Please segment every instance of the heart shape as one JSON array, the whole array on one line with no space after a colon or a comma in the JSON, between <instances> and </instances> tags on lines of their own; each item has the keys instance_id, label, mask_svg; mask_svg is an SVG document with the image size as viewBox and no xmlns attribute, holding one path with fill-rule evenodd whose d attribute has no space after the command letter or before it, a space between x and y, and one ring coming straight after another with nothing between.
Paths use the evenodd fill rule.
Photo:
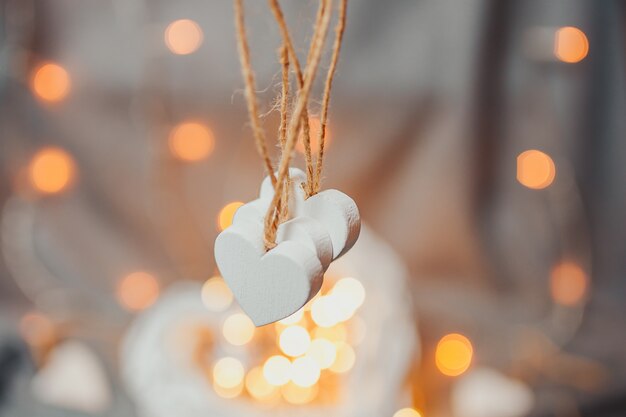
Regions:
<instances>
[{"instance_id":1,"label":"heart shape","mask_svg":"<svg viewBox=\"0 0 626 417\"><path fill-rule=\"evenodd\" d=\"M277 246L270 251L265 252L263 238L263 223L241 219L221 233L215 241L215 258L222 276L243 310L257 327L277 321L289 316L304 306L320 289L323 279L323 275L332 255L332 246L329 236L323 231L323 227L313 219L305 218L291 219L280 225L277 235ZM321 259L327 260L325 266Z\"/></svg>"},{"instance_id":2,"label":"heart shape","mask_svg":"<svg viewBox=\"0 0 626 417\"><path fill-rule=\"evenodd\" d=\"M295 218L303 216L312 218L322 223L330 237L333 245L333 260L338 258L351 249L358 239L361 223L358 208L354 200L344 193L334 189L325 190L306 199L302 185L306 180L306 174L298 168L289 168L291 182L290 197L291 217ZM263 220L274 194L274 189L268 176L262 182L259 199L245 205L240 208L234 216L234 223L240 218L255 219L259 221Z\"/></svg>"},{"instance_id":3,"label":"heart shape","mask_svg":"<svg viewBox=\"0 0 626 417\"><path fill-rule=\"evenodd\" d=\"M277 233L277 246L266 253L264 249L264 219L275 191L268 176L262 183L259 198L240 207L234 216L232 225L221 233L215 241L215 257L219 270L241 307L258 327L284 318L296 312L319 291L323 280L323 275L331 261L346 253L355 244L360 232L360 219L357 206L351 198L336 190L326 190L306 199L302 185L306 180L306 175L300 169L290 168L290 219L278 226Z\"/></svg>"}]
</instances>

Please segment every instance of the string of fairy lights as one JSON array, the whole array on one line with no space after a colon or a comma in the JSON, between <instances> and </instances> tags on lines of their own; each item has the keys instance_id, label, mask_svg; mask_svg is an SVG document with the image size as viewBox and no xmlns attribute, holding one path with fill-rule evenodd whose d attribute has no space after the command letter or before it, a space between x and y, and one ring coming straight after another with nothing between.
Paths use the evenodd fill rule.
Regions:
<instances>
[{"instance_id":1,"label":"string of fairy lights","mask_svg":"<svg viewBox=\"0 0 626 417\"><path fill-rule=\"evenodd\" d=\"M233 347L242 347L257 351L255 357L257 361L246 368L241 360L233 356L221 356L203 365L216 393L225 399L243 396L268 404L276 404L281 399L290 404L305 404L313 402L320 404L331 404L337 401L339 378L353 368L356 358L355 349L365 337L365 323L356 315L366 296L364 287L357 279L350 277L336 278L328 276L321 292L301 310L273 325L256 328L248 317L237 309L232 309L233 297L222 278L218 276L208 280L202 287L202 301L207 309L215 313L228 312L221 326L221 335L215 338L226 343L225 351Z\"/></svg>"},{"instance_id":2,"label":"string of fairy lights","mask_svg":"<svg viewBox=\"0 0 626 417\"><path fill-rule=\"evenodd\" d=\"M210 362L198 362L217 395L227 399L244 398L266 404L331 404L337 400L341 378L351 370L357 358L358 345L366 333L365 323L358 316L358 310L366 300L365 290L358 279L350 277L328 277L322 291L300 311L274 325L256 328L247 316L233 308L233 297L221 278L217 276L209 279L203 284L201 298L207 310L217 313L228 313L221 325L220 334L211 336L230 346L249 348L258 352L256 364L245 364L234 356L211 357ZM72 155L65 148L45 146L34 151L26 167L28 182L32 190L43 198L69 192L81 174ZM210 126L202 120L187 120L172 127L168 136L164 138L172 157L184 164L208 160L219 142ZM584 267L573 260L567 259L554 264L549 281L549 292L554 302L565 307L580 307L588 295L589 279ZM72 71L58 62L42 61L34 69L28 79L30 90L44 107L61 104L72 91ZM116 285L115 296L121 307L133 312L144 310L157 301L161 291L159 279L149 272L138 270L121 277ZM518 154L516 162L516 179L523 186L533 190L544 190L551 186L557 178L558 167L551 156L543 150L527 149ZM437 345L433 360L440 373L449 377L456 377L466 372L472 365L474 348L468 336L458 333L450 333L442 336ZM575 26L551 29L552 58L565 64L576 64L587 56L589 45L586 35ZM163 32L163 43L173 55L188 55L197 52L204 38L201 26L190 18L170 22ZM23 336L32 345L40 345L49 339L52 323L49 318L39 312L31 312L23 316L19 326ZM235 212L242 202L226 203L217 215L217 229L222 230L230 225ZM422 413L417 405L397 410L393 417L421 417ZM319 129L319 120L311 119L312 130Z\"/></svg>"}]
</instances>

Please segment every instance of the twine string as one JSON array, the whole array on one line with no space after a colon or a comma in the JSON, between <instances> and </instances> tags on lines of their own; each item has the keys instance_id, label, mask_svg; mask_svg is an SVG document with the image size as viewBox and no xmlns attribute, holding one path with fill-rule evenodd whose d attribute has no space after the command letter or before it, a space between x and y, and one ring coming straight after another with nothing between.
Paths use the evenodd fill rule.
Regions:
<instances>
[{"instance_id":1,"label":"twine string","mask_svg":"<svg viewBox=\"0 0 626 417\"><path fill-rule=\"evenodd\" d=\"M342 44L346 21L347 4L347 0L340 0L338 20L335 29L335 38L332 50L331 62L326 77L323 95L320 118L320 128L318 134L318 142L319 146L314 179L309 195L317 194L320 189L321 177L326 139L328 111L330 100L330 94Z\"/></svg>"},{"instance_id":2,"label":"twine string","mask_svg":"<svg viewBox=\"0 0 626 417\"><path fill-rule=\"evenodd\" d=\"M286 143L283 151L278 170L278 176L274 195L266 215L264 224L265 228L264 239L266 249L268 250L276 246L275 239L278 226L279 214L276 209L282 193L282 189L284 185L284 180L288 174L289 165L301 125L303 112L306 110L310 91L318 68L328 29L332 10L328 7L331 0L320 0L326 3L320 23L316 28L312 41L310 59L307 63L304 74L304 84L297 97L296 104L289 123Z\"/></svg>"},{"instance_id":3,"label":"twine string","mask_svg":"<svg viewBox=\"0 0 626 417\"><path fill-rule=\"evenodd\" d=\"M282 71L281 85L282 84L280 103L280 119L278 135L281 152L284 151L286 140L288 116L289 90L289 58L286 46L284 44L280 49L280 60ZM289 218L289 201L290 179L287 178L282 197L276 210L280 213L279 223L281 223Z\"/></svg>"},{"instance_id":4,"label":"twine string","mask_svg":"<svg viewBox=\"0 0 626 417\"><path fill-rule=\"evenodd\" d=\"M310 138L308 132L308 114L303 121L305 128L305 133L303 137L305 150L305 157L307 169L307 182L305 189L307 198L319 192L320 188L325 145L325 141L327 133L327 123L328 111L330 100L330 93L337 65L342 43L345 29L347 5L347 0L340 0L339 13L337 24L335 30L335 40L333 46L331 59L325 82L324 90L320 114L320 128L317 134L318 143L319 145L318 154L315 162L313 162L310 152ZM291 59L292 59L295 73L299 88L302 89L303 79L302 74L297 56L281 9L278 0L268 0L271 9L279 26L283 39L284 44L287 48ZM318 10L318 16L316 19L316 28L324 11L324 2L320 2L320 6Z\"/></svg>"},{"instance_id":5,"label":"twine string","mask_svg":"<svg viewBox=\"0 0 626 417\"><path fill-rule=\"evenodd\" d=\"M304 187L306 199L319 191L323 157L327 126L327 116L333 79L337 63L345 26L347 0L340 0L339 14L331 59L324 86L320 119L320 130L317 134L319 146L318 155L314 164L311 148L311 136L308 112L309 97L321 59L332 14L332 0L320 0L314 27L314 31L308 53L305 67L303 72L281 9L277 0L267 0L279 26L283 40L283 44L279 52L282 74L282 87L280 101L280 122L277 136L282 153L276 175L268 154L264 130L261 126L256 97L255 77L251 67L249 48L246 38L243 13L243 0L234 0L237 41L245 88L247 106L257 149L270 176L275 191L264 220L264 244L267 251L276 246L275 242L278 225L288 218L290 181L289 174L289 166L295 146L300 136L303 141L307 175L307 181ZM293 110L289 118L289 75L290 65L293 69L298 89Z\"/></svg>"},{"instance_id":6,"label":"twine string","mask_svg":"<svg viewBox=\"0 0 626 417\"><path fill-rule=\"evenodd\" d=\"M288 113L289 91L289 57L287 45L283 45L280 50L280 60L282 72L282 86L280 102L280 121L278 134L281 151L284 151L287 131Z\"/></svg>"},{"instance_id":7,"label":"twine string","mask_svg":"<svg viewBox=\"0 0 626 417\"><path fill-rule=\"evenodd\" d=\"M269 5L272 12L279 27L284 44L292 61L298 89L301 90L304 84L304 80L299 60L296 53L282 10L277 0L268 0ZM311 188L311 186L314 182L314 174L315 170L312 155L310 140L310 128L308 112L308 108L306 108L302 116L302 134L307 180L305 187L305 193L308 198ZM314 32L319 27L326 5L326 1L320 1L314 26ZM307 58L308 63L311 56L313 45L312 41Z\"/></svg>"},{"instance_id":8,"label":"twine string","mask_svg":"<svg viewBox=\"0 0 626 417\"><path fill-rule=\"evenodd\" d=\"M245 81L245 94L249 116L251 123L257 149L263 160L267 171L273 185L276 186L276 179L273 166L267 148L265 134L260 122L256 97L256 86L254 73L251 68L249 47L246 36L242 0L234 0L235 23L237 34L237 42L242 74Z\"/></svg>"}]
</instances>

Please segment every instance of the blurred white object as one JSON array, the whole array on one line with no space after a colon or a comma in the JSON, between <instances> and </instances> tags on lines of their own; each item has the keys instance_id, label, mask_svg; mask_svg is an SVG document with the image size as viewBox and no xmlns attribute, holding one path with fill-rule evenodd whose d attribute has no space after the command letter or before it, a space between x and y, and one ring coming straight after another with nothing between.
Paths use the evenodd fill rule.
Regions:
<instances>
[{"instance_id":1,"label":"blurred white object","mask_svg":"<svg viewBox=\"0 0 626 417\"><path fill-rule=\"evenodd\" d=\"M334 263L329 270L332 275L356 277L363 285L367 296L358 313L367 330L362 342L356 347L356 361L353 369L342 378L340 399L334 406L279 406L291 416L377 417L393 414L401 397L407 371L416 354L416 327L406 286L407 274L404 266L394 252L364 227L359 240L352 250ZM201 285L194 283L179 283L170 288L155 305L137 318L126 335L121 352L122 377L137 405L139 415L146 417L169 417L176 415L188 417L273 416L277 411L247 398L223 399L216 394L205 377L190 361L190 343L181 342L180 329L192 323L202 323L214 329L214 335L220 335L219 326L227 312L217 313L208 311L201 302ZM235 356L248 368L251 361L250 350L238 347L227 352L231 356ZM219 344L216 337L217 356L228 348Z\"/></svg>"},{"instance_id":2,"label":"blurred white object","mask_svg":"<svg viewBox=\"0 0 626 417\"><path fill-rule=\"evenodd\" d=\"M527 414L534 405L534 395L530 388L522 382L508 377L495 370L486 368L476 368L459 379L453 388L451 398L453 414L456 417L519 417Z\"/></svg>"},{"instance_id":3,"label":"blurred white object","mask_svg":"<svg viewBox=\"0 0 626 417\"><path fill-rule=\"evenodd\" d=\"M43 403L63 408L92 413L99 413L106 409L111 403L111 394L104 370L96 355L85 344L74 341L68 341L61 344L53 350L46 365L34 376L31 383L34 397Z\"/></svg>"}]
</instances>

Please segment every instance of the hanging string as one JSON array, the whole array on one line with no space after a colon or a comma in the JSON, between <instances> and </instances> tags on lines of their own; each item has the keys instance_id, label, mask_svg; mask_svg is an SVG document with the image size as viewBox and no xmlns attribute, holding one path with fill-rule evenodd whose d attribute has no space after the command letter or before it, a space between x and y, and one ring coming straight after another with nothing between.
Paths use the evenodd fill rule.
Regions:
<instances>
[{"instance_id":1,"label":"hanging string","mask_svg":"<svg viewBox=\"0 0 626 417\"><path fill-rule=\"evenodd\" d=\"M282 85L280 104L280 119L278 135L281 152L284 151L286 142L288 115L289 91L289 58L287 48L284 44L280 50L280 58L282 79L281 77ZM287 177L282 197L280 201L277 210L280 214L279 222L281 223L289 218L289 201L290 179Z\"/></svg>"},{"instance_id":2,"label":"hanging string","mask_svg":"<svg viewBox=\"0 0 626 417\"><path fill-rule=\"evenodd\" d=\"M326 3L320 23L316 28L314 36L312 40L310 58L304 73L304 83L298 94L295 107L290 120L285 147L280 162L274 196L266 214L264 225L265 226L264 239L265 247L268 250L276 246L275 241L280 215L277 211L277 207L281 196L285 178L288 174L288 168L302 122L302 116L308 104L309 94L317 71L329 26L331 14L330 0L320 0Z\"/></svg>"},{"instance_id":3,"label":"hanging string","mask_svg":"<svg viewBox=\"0 0 626 417\"><path fill-rule=\"evenodd\" d=\"M328 109L330 101L330 93L337 65L343 39L345 29L347 5L347 0L340 0L339 13L337 24L335 30L335 40L333 46L330 65L326 77L321 109L320 120L320 128L318 132L318 142L319 146L318 153L315 164L313 163L310 153L310 139L309 135L305 133L303 137L305 152L305 158L307 169L307 182L305 189L307 197L318 193L320 189L326 135L327 131L327 123ZM281 9L278 0L268 0L271 9L279 26L284 43L288 50L293 63L295 73L299 88L302 88L303 80L298 59ZM320 2L316 24L317 26L324 10L324 2ZM305 121L305 128L308 129L308 114ZM309 151L307 154L307 147Z\"/></svg>"},{"instance_id":4,"label":"hanging string","mask_svg":"<svg viewBox=\"0 0 626 417\"><path fill-rule=\"evenodd\" d=\"M281 77L282 87L280 103L280 121L278 134L281 151L284 151L287 131L288 112L289 92L289 62L288 47L284 44L280 50L280 58L282 79Z\"/></svg>"},{"instance_id":5,"label":"hanging string","mask_svg":"<svg viewBox=\"0 0 626 417\"><path fill-rule=\"evenodd\" d=\"M264 243L267 251L275 246L276 232L280 223L288 218L289 165L298 138L302 136L307 174L307 181L303 188L307 198L319 191L329 102L333 79L344 31L347 0L341 0L335 40L330 65L326 78L322 102L320 125L318 135L319 151L314 165L310 142L311 136L308 114L309 95L318 69L327 35L332 13L332 0L320 0L312 38L304 71L302 70L283 15L277 0L268 0L281 32L283 43L280 52L280 60L282 71L282 87L280 103L280 112L281 116L278 134L281 151L281 157L277 174L274 174L271 161L268 155L264 131L261 126L255 94L256 90L254 76L250 65L249 50L244 25L242 0L234 0L238 45L243 77L246 85L246 99L257 148L269 173L275 192L265 217L264 226ZM289 65L293 67L298 88L294 108L290 118L288 113L289 91Z\"/></svg>"},{"instance_id":6,"label":"hanging string","mask_svg":"<svg viewBox=\"0 0 626 417\"><path fill-rule=\"evenodd\" d=\"M293 64L297 84L300 91L303 87L304 81L299 60L296 54L283 13L277 0L268 0L269 5L274 15L279 27L284 44L288 51ZM311 149L310 138L310 128L308 112L308 107L304 112L302 117L303 121L302 136L304 151L307 180L305 187L305 193L308 198L311 189L310 185L314 182L314 166ZM314 30L319 27L326 5L326 1L320 1L314 26ZM309 62L313 45L311 44L307 58L307 62Z\"/></svg>"},{"instance_id":7,"label":"hanging string","mask_svg":"<svg viewBox=\"0 0 626 417\"><path fill-rule=\"evenodd\" d=\"M311 189L310 195L316 194L320 191L321 176L322 170L326 136L328 111L330 100L330 94L342 44L343 36L345 30L347 6L347 0L340 0L338 20L335 30L335 38L332 51L332 55L330 64L325 82L320 118L320 128L318 134L318 140L319 148L316 163L316 169L314 177L314 182Z\"/></svg>"},{"instance_id":8,"label":"hanging string","mask_svg":"<svg viewBox=\"0 0 626 417\"><path fill-rule=\"evenodd\" d=\"M257 149L263 160L267 171L273 185L276 186L276 179L272 163L267 150L265 134L260 122L256 97L256 90L255 77L250 64L250 54L245 31L245 26L242 0L234 0L235 23L237 34L237 42L242 74L245 81L245 94L248 110Z\"/></svg>"}]
</instances>

